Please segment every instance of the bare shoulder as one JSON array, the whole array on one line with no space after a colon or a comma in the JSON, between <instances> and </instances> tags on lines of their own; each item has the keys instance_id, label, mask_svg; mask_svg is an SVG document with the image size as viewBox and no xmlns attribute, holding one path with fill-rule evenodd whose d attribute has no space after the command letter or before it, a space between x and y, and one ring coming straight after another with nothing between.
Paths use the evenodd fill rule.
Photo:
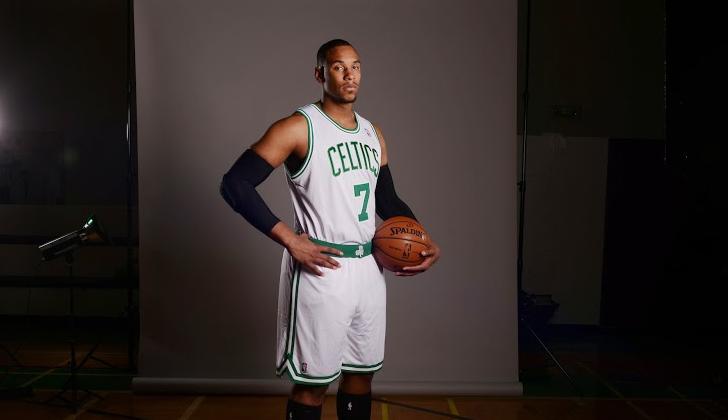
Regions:
<instances>
[{"instance_id":1,"label":"bare shoulder","mask_svg":"<svg viewBox=\"0 0 728 420\"><path fill-rule=\"evenodd\" d=\"M273 123L268 131L278 135L291 136L302 136L306 137L308 132L307 122L304 116L297 112L296 112L291 115L283 118Z\"/></svg>"},{"instance_id":2,"label":"bare shoulder","mask_svg":"<svg viewBox=\"0 0 728 420\"><path fill-rule=\"evenodd\" d=\"M307 123L304 117L298 113L294 113L273 123L261 138L250 147L252 149L274 167L280 166L286 158L293 153L297 155L306 154L308 132Z\"/></svg>"}]
</instances>

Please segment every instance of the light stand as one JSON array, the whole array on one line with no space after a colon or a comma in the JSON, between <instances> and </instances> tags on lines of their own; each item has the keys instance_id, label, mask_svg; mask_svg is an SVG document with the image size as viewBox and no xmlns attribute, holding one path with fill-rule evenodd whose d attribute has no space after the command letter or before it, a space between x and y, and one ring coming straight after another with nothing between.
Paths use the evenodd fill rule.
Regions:
<instances>
[{"instance_id":1,"label":"light stand","mask_svg":"<svg viewBox=\"0 0 728 420\"><path fill-rule=\"evenodd\" d=\"M19 367L23 367L23 365L16 356L14 352L13 352L5 345L1 343L0 344L0 350L1 350Z\"/></svg>"},{"instance_id":2,"label":"light stand","mask_svg":"<svg viewBox=\"0 0 728 420\"><path fill-rule=\"evenodd\" d=\"M0 388L0 400L5 399L9 399L29 397L33 394L33 389L29 386L19 386L17 387ZM8 347L1 343L0 344L0 349L11 359L15 366L21 368L25 367L16 356Z\"/></svg>"},{"instance_id":3,"label":"light stand","mask_svg":"<svg viewBox=\"0 0 728 420\"><path fill-rule=\"evenodd\" d=\"M529 310L532 306L529 294L524 291L522 283L523 277L523 254L524 232L526 179L527 135L529 88L530 42L531 20L531 0L526 0L527 7L526 14L525 66L524 89L522 98L523 102L523 108L521 148L521 175L518 184L520 200L518 218L518 237L517 260L518 312L519 324L526 328L533 336L567 379L575 390L583 397L583 393L555 356L541 339L531 325L529 321Z\"/></svg>"},{"instance_id":4,"label":"light stand","mask_svg":"<svg viewBox=\"0 0 728 420\"><path fill-rule=\"evenodd\" d=\"M69 281L69 324L71 337L69 341L70 351L70 361L69 365L70 375L68 379L61 388L60 391L43 402L49 404L57 398L64 402L61 405L71 408L75 414L79 407L89 395L93 396L100 400L104 398L88 389L79 388L77 374L83 364L88 360L90 352L84 359L83 363L77 364L76 359L76 343L77 337L75 315L75 305L73 279L74 250L72 249L64 253L65 263L68 269ZM71 391L71 399L63 398L64 393ZM80 399L78 397L79 390L87 394L84 398Z\"/></svg>"},{"instance_id":5,"label":"light stand","mask_svg":"<svg viewBox=\"0 0 728 420\"><path fill-rule=\"evenodd\" d=\"M40 402L42 404L66 407L77 413L81 405L89 396L93 396L100 400L104 398L90 389L80 388L78 382L78 372L89 359L97 360L108 366L113 366L93 356L93 352L98 348L98 343L88 352L81 362L77 363L76 343L77 335L75 311L74 278L73 270L74 266L74 251L83 245L109 243L111 242L97 219L92 215L81 229L71 232L40 246L43 261L48 261L62 256L68 269L69 291L69 318L70 338L69 343L70 361L69 365L70 375L68 379L57 393L44 401ZM113 416L130 418L134 417L92 409L87 409L88 412ZM70 399L63 396L68 392L72 393ZM79 392L85 393L84 398L79 398ZM62 403L54 403L53 400L60 400Z\"/></svg>"},{"instance_id":6,"label":"light stand","mask_svg":"<svg viewBox=\"0 0 728 420\"><path fill-rule=\"evenodd\" d=\"M137 344L139 340L139 322L138 317L139 309L134 300L134 284L133 280L136 276L132 274L134 270L134 248L133 211L136 202L135 187L136 178L134 168L136 145L136 104L135 71L134 4L133 0L127 0L127 128L126 132L127 150L127 200L126 204L127 228L127 308L128 332L128 353L129 367L132 372L136 373L138 368L137 363Z\"/></svg>"}]
</instances>

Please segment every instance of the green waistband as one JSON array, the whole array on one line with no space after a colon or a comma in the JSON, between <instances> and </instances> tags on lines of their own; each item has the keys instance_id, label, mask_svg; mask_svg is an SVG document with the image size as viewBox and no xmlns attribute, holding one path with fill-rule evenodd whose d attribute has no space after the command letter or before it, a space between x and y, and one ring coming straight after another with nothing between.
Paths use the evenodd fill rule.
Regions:
<instances>
[{"instance_id":1,"label":"green waistband","mask_svg":"<svg viewBox=\"0 0 728 420\"><path fill-rule=\"evenodd\" d=\"M343 252L344 254L340 256L336 255L336 256L344 258L361 258L370 255L372 251L372 243L368 242L364 244L340 244L332 243L312 238L308 238L312 241L320 245L326 246L337 249Z\"/></svg>"}]
</instances>

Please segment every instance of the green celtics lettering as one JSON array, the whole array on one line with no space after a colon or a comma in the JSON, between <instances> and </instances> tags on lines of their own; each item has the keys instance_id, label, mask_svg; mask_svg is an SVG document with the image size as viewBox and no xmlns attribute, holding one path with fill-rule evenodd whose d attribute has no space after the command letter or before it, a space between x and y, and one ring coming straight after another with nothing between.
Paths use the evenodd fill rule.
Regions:
<instances>
[{"instance_id":1,"label":"green celtics lettering","mask_svg":"<svg viewBox=\"0 0 728 420\"><path fill-rule=\"evenodd\" d=\"M369 170L377 177L380 166L378 151L365 144L355 141L348 142L342 142L328 148L327 152L332 173L335 177L352 170Z\"/></svg>"}]
</instances>

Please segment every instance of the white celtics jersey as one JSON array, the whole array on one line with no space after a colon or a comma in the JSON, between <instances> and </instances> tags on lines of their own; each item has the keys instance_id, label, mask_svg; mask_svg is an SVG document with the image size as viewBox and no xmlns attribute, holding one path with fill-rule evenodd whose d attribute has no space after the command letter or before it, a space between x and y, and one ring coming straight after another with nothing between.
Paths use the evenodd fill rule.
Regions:
<instances>
[{"instance_id":1,"label":"white celtics jersey","mask_svg":"<svg viewBox=\"0 0 728 420\"><path fill-rule=\"evenodd\" d=\"M304 163L294 174L286 168L287 177L295 212L295 228L300 232L305 232L314 238L329 242L344 244L357 244L371 241L375 232L375 190L380 167L381 148L375 129L370 122L355 113L357 124L352 130L341 127L315 104L310 104L296 110L306 118L308 125L308 150Z\"/></svg>"}]
</instances>

